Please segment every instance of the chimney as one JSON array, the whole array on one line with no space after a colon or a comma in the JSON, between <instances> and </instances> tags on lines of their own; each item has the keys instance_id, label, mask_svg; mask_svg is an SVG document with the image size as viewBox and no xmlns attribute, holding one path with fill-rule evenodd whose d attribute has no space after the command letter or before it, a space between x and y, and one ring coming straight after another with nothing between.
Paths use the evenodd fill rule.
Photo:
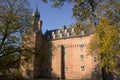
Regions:
<instances>
[{"instance_id":1,"label":"chimney","mask_svg":"<svg viewBox=\"0 0 120 80\"><path fill-rule=\"evenodd\" d=\"M41 32L42 32L42 25L43 23L40 19L38 22L38 31Z\"/></svg>"},{"instance_id":2,"label":"chimney","mask_svg":"<svg viewBox=\"0 0 120 80\"><path fill-rule=\"evenodd\" d=\"M62 30L65 30L66 28L65 24L63 27L62 25Z\"/></svg>"}]
</instances>

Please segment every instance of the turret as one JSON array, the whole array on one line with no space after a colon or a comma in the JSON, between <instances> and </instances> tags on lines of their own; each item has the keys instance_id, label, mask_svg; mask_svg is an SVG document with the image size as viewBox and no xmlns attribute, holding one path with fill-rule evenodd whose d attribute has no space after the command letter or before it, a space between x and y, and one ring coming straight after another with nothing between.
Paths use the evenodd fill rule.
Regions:
<instances>
[{"instance_id":1,"label":"turret","mask_svg":"<svg viewBox=\"0 0 120 80\"><path fill-rule=\"evenodd\" d=\"M35 11L32 15L32 17L33 23L32 21L33 28L34 33L35 32L39 32L42 33L42 21L40 19L40 13L38 12L38 8L36 8L36 13Z\"/></svg>"}]
</instances>

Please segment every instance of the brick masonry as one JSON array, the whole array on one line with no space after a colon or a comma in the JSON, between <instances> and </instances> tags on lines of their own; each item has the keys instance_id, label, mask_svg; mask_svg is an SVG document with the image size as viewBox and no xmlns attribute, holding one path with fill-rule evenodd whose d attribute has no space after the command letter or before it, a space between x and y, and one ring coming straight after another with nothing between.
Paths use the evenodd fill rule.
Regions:
<instances>
[{"instance_id":1,"label":"brick masonry","mask_svg":"<svg viewBox=\"0 0 120 80\"><path fill-rule=\"evenodd\" d=\"M90 38L91 39L93 35L91 33L91 35L79 37L74 38L70 38L57 40L53 40L52 43L54 47L55 45L56 50L53 50L52 63L52 72L53 76L52 77L60 78L73 79L83 79L81 78L91 79L92 73L93 72L94 72L95 65L97 65L97 62L94 62L94 57L96 56L92 55L89 55L88 47L90 42ZM82 66L84 66L84 70L81 69L83 69ZM81 56L81 55L83 55L82 59ZM63 49L62 48L61 46L63 46ZM63 55L63 60L62 58ZM61 50L65 50L63 51ZM63 62L65 63L62 63Z\"/></svg>"}]
</instances>

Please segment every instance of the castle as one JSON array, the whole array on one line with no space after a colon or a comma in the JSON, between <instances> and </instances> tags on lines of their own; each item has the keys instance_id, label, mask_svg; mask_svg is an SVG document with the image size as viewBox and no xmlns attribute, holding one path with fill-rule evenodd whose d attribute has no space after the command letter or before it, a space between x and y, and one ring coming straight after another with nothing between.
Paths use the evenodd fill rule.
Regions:
<instances>
[{"instance_id":1,"label":"castle","mask_svg":"<svg viewBox=\"0 0 120 80\"><path fill-rule=\"evenodd\" d=\"M45 34L42 34L42 21L38 18L40 18L40 14L39 13L37 9L36 11L33 15L33 21L34 26L33 28L33 32L32 32L25 36L25 38L28 37L31 42L28 41L27 43L25 42L24 44L28 44L28 46L36 47L34 49L34 54L31 54L31 57L28 57L31 59L30 62L21 61L20 69L22 74L24 77L33 79L34 78L45 78L64 79L71 79L84 80L82 79L89 80L99 80L100 78L100 73L98 73L99 68L98 67L98 56L96 55L89 55L88 47L91 39L93 35L92 32L92 30L89 24L85 26L79 35L75 35L75 33L74 26L70 26L68 27L64 26L63 25L61 29L52 30L48 31L47 30ZM20 58L24 58L23 54ZM26 54L28 53L23 53ZM24 66L23 64L24 62Z\"/></svg>"}]
</instances>

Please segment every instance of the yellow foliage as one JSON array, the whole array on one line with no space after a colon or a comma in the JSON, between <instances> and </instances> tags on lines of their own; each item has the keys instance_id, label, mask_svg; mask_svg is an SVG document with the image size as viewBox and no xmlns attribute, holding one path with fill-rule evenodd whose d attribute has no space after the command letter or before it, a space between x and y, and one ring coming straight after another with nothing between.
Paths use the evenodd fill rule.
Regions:
<instances>
[{"instance_id":1,"label":"yellow foliage","mask_svg":"<svg viewBox=\"0 0 120 80\"><path fill-rule=\"evenodd\" d=\"M120 29L114 24L112 24L111 25L110 20L106 19L103 15L100 20L94 35L93 39L91 40L90 47L90 51L93 52L94 52L101 56L101 60L100 62L101 68L104 67L105 67L106 72L113 72L111 71L115 70L117 63L115 59L116 59L117 54L119 54L120 50L119 51L120 47L120 46L118 42L119 42Z\"/></svg>"}]
</instances>

